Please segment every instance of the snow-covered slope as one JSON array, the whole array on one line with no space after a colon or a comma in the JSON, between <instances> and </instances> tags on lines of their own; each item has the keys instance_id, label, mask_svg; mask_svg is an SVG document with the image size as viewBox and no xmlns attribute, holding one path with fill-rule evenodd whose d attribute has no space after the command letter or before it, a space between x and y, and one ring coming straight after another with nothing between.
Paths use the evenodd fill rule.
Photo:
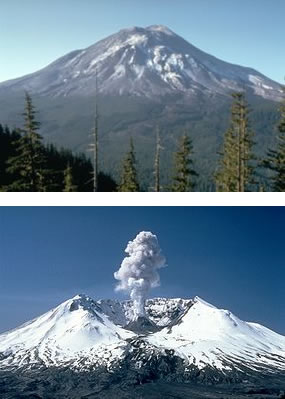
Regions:
<instances>
[{"instance_id":1,"label":"snow-covered slope","mask_svg":"<svg viewBox=\"0 0 285 399\"><path fill-rule=\"evenodd\" d=\"M144 320L144 324L150 325L154 328L133 328L131 305L131 301L120 302L109 300L95 301L85 295L79 295L63 303L56 308L16 329L0 335L0 370L9 367L31 367L35 365L55 366L59 367L67 365L72 368L83 370L103 365L109 369L123 362L132 359L142 365L147 362L170 354L184 360L184 367L196 367L201 370L208 367L224 372L242 369L246 367L256 372L263 370L270 373L278 370L285 372L285 338L258 324L241 321L229 311L218 309L197 297L192 300L158 298L147 301L146 314L150 321Z\"/></svg>"},{"instance_id":2,"label":"snow-covered slope","mask_svg":"<svg viewBox=\"0 0 285 399\"><path fill-rule=\"evenodd\" d=\"M96 86L96 81L95 77L97 73L100 92L105 94L118 95L127 94L150 97L180 92L189 95L203 93L207 94L212 93L227 94L235 90L247 89L257 95L269 99L278 100L281 96L281 86L253 69L231 64L220 60L198 49L166 27L161 25L156 25L145 28L136 27L122 30L86 49L75 51L59 59L47 67L33 74L0 84L0 90L18 91L25 89L35 93L56 96L81 95L85 96L94 94Z\"/></svg>"},{"instance_id":3,"label":"snow-covered slope","mask_svg":"<svg viewBox=\"0 0 285 399\"><path fill-rule=\"evenodd\" d=\"M196 364L199 368L203 368L207 365L221 369L231 369L232 364L239 364L248 365L253 368L268 367L275 367L285 370L285 337L277 334L270 330L258 324L244 322L239 319L229 311L219 309L196 297L193 304L185 313L176 324L148 337L148 342L160 348L174 349L179 356L183 357L190 363Z\"/></svg>"},{"instance_id":4,"label":"snow-covered slope","mask_svg":"<svg viewBox=\"0 0 285 399\"><path fill-rule=\"evenodd\" d=\"M6 364L10 363L11 359L19 365L36 362L43 362L46 364L58 364L71 359L80 357L80 354L96 350L100 350L101 346L108 347L118 346L134 334L113 323L100 309L94 300L84 295L77 295L77 296L65 302L54 309L14 330L0 336L0 351L7 361Z\"/></svg>"}]
</instances>

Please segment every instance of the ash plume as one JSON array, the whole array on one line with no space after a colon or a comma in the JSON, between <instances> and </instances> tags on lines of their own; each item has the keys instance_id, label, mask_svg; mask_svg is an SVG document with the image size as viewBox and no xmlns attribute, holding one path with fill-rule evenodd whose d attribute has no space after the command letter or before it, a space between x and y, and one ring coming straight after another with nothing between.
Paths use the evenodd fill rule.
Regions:
<instances>
[{"instance_id":1,"label":"ash plume","mask_svg":"<svg viewBox=\"0 0 285 399\"><path fill-rule=\"evenodd\" d=\"M135 317L144 316L145 312L144 306L147 295L150 289L160 285L160 278L157 270L166 266L166 262L165 258L161 252L156 235L155 235L150 232L141 231L134 240L129 242L125 251L128 255L123 261L118 271L114 273L115 279L120 280L115 290L130 292L130 296L133 301Z\"/></svg>"}]
</instances>

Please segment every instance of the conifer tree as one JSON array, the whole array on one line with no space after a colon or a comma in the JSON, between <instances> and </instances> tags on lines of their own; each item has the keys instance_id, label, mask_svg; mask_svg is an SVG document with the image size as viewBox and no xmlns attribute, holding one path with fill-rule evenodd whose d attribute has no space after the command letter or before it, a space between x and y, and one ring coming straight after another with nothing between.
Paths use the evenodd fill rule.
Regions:
<instances>
[{"instance_id":1,"label":"conifer tree","mask_svg":"<svg viewBox=\"0 0 285 399\"><path fill-rule=\"evenodd\" d=\"M156 150L154 166L154 170L155 182L154 191L156 192L160 192L160 152L161 148L160 141L160 133L159 128L157 128L156 137Z\"/></svg>"},{"instance_id":2,"label":"conifer tree","mask_svg":"<svg viewBox=\"0 0 285 399\"><path fill-rule=\"evenodd\" d=\"M140 190L138 180L137 181L136 163L134 147L132 137L130 140L130 149L126 155L123 161L122 167L122 171L121 180L118 191L123 192L137 192Z\"/></svg>"},{"instance_id":3,"label":"conifer tree","mask_svg":"<svg viewBox=\"0 0 285 399\"><path fill-rule=\"evenodd\" d=\"M236 192L243 192L249 190L250 184L254 184L253 175L254 170L253 165L254 156L252 152L253 140L252 141L253 134L250 128L248 115L249 113L249 109L243 93L233 93L233 103L231 113L231 117L230 126L225 135L218 170L215 176L217 191Z\"/></svg>"},{"instance_id":4,"label":"conifer tree","mask_svg":"<svg viewBox=\"0 0 285 399\"><path fill-rule=\"evenodd\" d=\"M192 161L193 149L192 142L187 134L184 134L181 138L179 144L178 149L174 157L174 172L173 183L170 191L179 192L183 192L192 191L195 185L193 178L198 175L193 168L193 159Z\"/></svg>"},{"instance_id":5,"label":"conifer tree","mask_svg":"<svg viewBox=\"0 0 285 399\"><path fill-rule=\"evenodd\" d=\"M46 191L45 177L46 169L46 165L44 151L44 147L42 143L42 137L38 132L40 125L36 120L36 111L31 98L27 92L25 96L24 129L20 130L21 136L13 143L16 147L16 156L8 159L8 172L17 174L20 177L9 186L7 191L29 191L33 192L42 191Z\"/></svg>"},{"instance_id":6,"label":"conifer tree","mask_svg":"<svg viewBox=\"0 0 285 399\"><path fill-rule=\"evenodd\" d=\"M77 191L77 187L74 183L73 185L73 177L72 168L69 163L67 166L67 167L64 172L64 192L75 192Z\"/></svg>"},{"instance_id":7,"label":"conifer tree","mask_svg":"<svg viewBox=\"0 0 285 399\"><path fill-rule=\"evenodd\" d=\"M277 137L277 148L274 150L271 149L268 151L267 158L262 165L274 172L272 179L272 187L274 191L279 192L285 192L285 86L283 86L283 94L284 98L280 108L281 118L279 123L278 128L279 133Z\"/></svg>"}]
</instances>

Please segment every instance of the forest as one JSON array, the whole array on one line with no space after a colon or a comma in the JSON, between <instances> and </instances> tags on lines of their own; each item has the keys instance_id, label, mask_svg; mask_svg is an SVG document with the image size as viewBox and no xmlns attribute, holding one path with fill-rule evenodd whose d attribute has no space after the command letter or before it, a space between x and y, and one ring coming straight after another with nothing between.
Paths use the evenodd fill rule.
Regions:
<instances>
[{"instance_id":1,"label":"forest","mask_svg":"<svg viewBox=\"0 0 285 399\"><path fill-rule=\"evenodd\" d=\"M194 150L190 133L186 130L181 135L173 152L173 169L167 185L161 185L161 176L163 172L161 165L161 152L163 148L161 141L161 129L157 125L154 144L155 154L152 164L153 168L150 178L152 182L147 190L140 182L136 155L135 137L130 138L129 146L122 160L118 178L114 179L110 174L99 170L100 148L98 141L99 132L96 114L89 156L84 153L75 153L68 149L58 148L52 144L45 144L40 131L41 126L37 119L37 110L29 93L25 93L24 118L23 127L11 129L7 126L0 125L0 190L10 192L122 192L159 191L179 192L202 191L197 183L199 179L193 158ZM266 157L261 158L257 156L254 150L256 143L257 136L251 127L250 114L250 107L244 93L238 92L232 94L232 105L229 111L230 119L228 128L224 133L223 142L218 155L218 161L215 173L212 177L214 190L220 192L260 192L264 191L285 192L285 95L283 102L275 108L278 116L277 134L273 132L275 144L273 148L268 148Z\"/></svg>"}]
</instances>

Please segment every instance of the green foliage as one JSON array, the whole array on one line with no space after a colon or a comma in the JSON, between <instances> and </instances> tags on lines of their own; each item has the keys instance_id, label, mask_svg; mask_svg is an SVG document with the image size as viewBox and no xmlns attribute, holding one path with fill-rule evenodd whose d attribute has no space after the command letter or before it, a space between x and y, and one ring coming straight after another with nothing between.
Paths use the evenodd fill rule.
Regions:
<instances>
[{"instance_id":1,"label":"green foliage","mask_svg":"<svg viewBox=\"0 0 285 399\"><path fill-rule=\"evenodd\" d=\"M59 192L64 190L64 172L66 169L66 165L69 165L72 170L72 176L73 184L77 187L76 191L83 192L93 191L93 186L91 178L93 171L93 167L91 161L83 154L78 154L74 155L70 150L63 149L59 150L53 145L48 145L45 149L46 153L47 163L48 168L54 170L49 176L49 190L47 191Z\"/></svg>"},{"instance_id":2,"label":"green foliage","mask_svg":"<svg viewBox=\"0 0 285 399\"><path fill-rule=\"evenodd\" d=\"M145 191L154 186L155 130L156 125L160 126L164 149L159 155L159 190L165 189L171 186L173 149L182 131L190 131L195 152L191 158L199 175L195 180L195 191L212 191L217 188L213 178L218 160L218 149L222 147L221 132L227 132L229 143L234 137L235 132L228 125L228 115L229 102L228 98L199 98L190 107L185 98L175 97L164 98L162 103L130 97L121 96L119 100L110 97L100 98L100 128L102 139L100 143L100 156L98 180L98 191L117 191L116 180L121 181L119 164L124 155L123 150L128 144L130 136L135 137L136 151L136 160L140 167L136 172L136 183L139 183L139 189ZM43 146L45 159L44 190L58 192L64 190L64 171L68 163L72 169L73 184L77 187L77 191L93 191L92 180L92 164L85 154L90 139L88 135L92 124L94 110L89 98L84 99L72 97L63 99L56 98L50 99L39 95L36 99L38 107L44 110L44 123L41 119L41 133L47 142L57 144ZM276 109L276 103L252 96L248 98L253 109L250 120L251 124L258 133L258 141L254 151L260 158L264 158L268 148L274 148L273 128L280 119ZM22 178L17 169L7 174L7 159L18 156L17 147L10 144L24 134L18 130L8 131L2 127L0 131L0 190L8 189L15 192L13 185ZM19 117L22 106L22 98L11 95L11 99L5 97L1 103L1 119L7 124L11 118L11 108L13 111L13 121L21 126ZM261 188L268 192L274 186L269 184L271 177L279 175L273 168L264 169L258 168L256 173ZM236 191L236 182L234 178L229 184L231 191ZM76 151L76 156L71 150L59 149L66 145ZM251 190L254 185L248 184L245 190ZM279 176L285 176L281 168ZM218 173L220 171L222 160L221 156ZM253 159L249 163L253 167Z\"/></svg>"},{"instance_id":3,"label":"green foliage","mask_svg":"<svg viewBox=\"0 0 285 399\"><path fill-rule=\"evenodd\" d=\"M134 140L130 139L130 149L126 155L124 161L123 159L122 170L121 181L119 186L118 191L123 192L139 192L140 190L137 178L136 165L135 153L134 148L133 141Z\"/></svg>"},{"instance_id":4,"label":"green foliage","mask_svg":"<svg viewBox=\"0 0 285 399\"><path fill-rule=\"evenodd\" d=\"M267 159L263 163L264 166L272 171L273 171L273 175L271 179L272 183L272 187L274 191L279 192L285 192L285 85L283 88L284 93L284 97L283 102L280 109L281 118L278 125L278 129L279 133L277 137L277 142L275 150L270 149L267 154Z\"/></svg>"},{"instance_id":5,"label":"green foliage","mask_svg":"<svg viewBox=\"0 0 285 399\"><path fill-rule=\"evenodd\" d=\"M105 173L101 172L99 172L98 177L98 192L116 192L118 188L117 184L113 178L109 175Z\"/></svg>"},{"instance_id":6,"label":"green foliage","mask_svg":"<svg viewBox=\"0 0 285 399\"><path fill-rule=\"evenodd\" d=\"M190 138L185 133L180 139L178 149L174 157L175 167L172 188L171 186L171 191L178 192L183 192L192 191L195 185L193 177L198 176L193 167L193 159L192 161L193 147Z\"/></svg>"},{"instance_id":7,"label":"green foliage","mask_svg":"<svg viewBox=\"0 0 285 399\"><path fill-rule=\"evenodd\" d=\"M13 183L19 176L15 173L7 173L7 160L16 156L17 155L15 146L11 144L20 139L20 133L16 130L11 131L6 125L5 129L0 123L0 191L4 191L5 187L7 187Z\"/></svg>"},{"instance_id":8,"label":"green foliage","mask_svg":"<svg viewBox=\"0 0 285 399\"><path fill-rule=\"evenodd\" d=\"M59 150L53 145L44 146L44 154L48 173L46 173L46 191L60 192L65 190L65 182L66 165L68 165L72 172L72 185L73 190L84 192L93 191L92 179L90 179L93 169L91 161L83 154L74 155L70 150L63 149ZM19 180L21 176L16 173L7 173L7 161L12 159L17 155L15 146L13 143L21 137L19 132L15 130L11 132L8 127L3 128L0 123L0 191L13 191L14 186L14 182ZM116 191L117 187L116 182L106 173L100 172L98 176L98 191L109 192Z\"/></svg>"},{"instance_id":9,"label":"green foliage","mask_svg":"<svg viewBox=\"0 0 285 399\"><path fill-rule=\"evenodd\" d=\"M44 154L44 147L42 143L42 137L38 132L40 125L36 120L35 116L36 112L31 99L28 93L26 93L25 102L26 100L24 118L25 122L24 127L20 132L20 135L14 143L16 150L16 155L8 159L8 172L18 175L18 179L14 181L7 189L9 191L28 191L32 192L41 191L46 191L46 160Z\"/></svg>"},{"instance_id":10,"label":"green foliage","mask_svg":"<svg viewBox=\"0 0 285 399\"><path fill-rule=\"evenodd\" d=\"M192 158L199 176L195 181L195 191L214 191L216 187L213 177L215 172L218 159L218 152L221 148L224 134L228 129L229 120L228 111L230 104L230 97L216 96L202 96L191 100L182 96L166 96L160 101L123 95L118 98L103 95L99 97L100 121L100 151L99 170L111 175L114 179L120 181L120 165L131 136L135 139L136 157L139 167L137 174L141 190L147 191L154 186L153 177L153 161L155 154L155 126L160 125L164 149L161 153L160 172L160 179L161 189L165 190L171 184L173 169L171 160L173 156L173 149L182 131L191 131L191 137L195 151ZM38 108L42 110L41 115L41 132L47 143L52 143L58 147L68 148L75 152L86 153L90 140L89 131L94 122L94 104L89 97L84 98L73 96L62 98L51 98L43 96L34 96ZM279 118L276 109L276 102L248 94L248 100L251 105L250 121L253 130L258 133L254 150L258 157L264 158L269 148L274 148L274 138L272 132ZM5 97L1 96L0 119L4 123L9 124L11 120L11 109L13 113L13 123L20 126L21 121L19 117L22 107L22 95L10 92ZM259 168L257 172L267 191L270 190L269 182L270 170ZM85 182L85 187L81 189L86 191L86 182L92 177L88 176ZM63 169L67 166L65 162Z\"/></svg>"},{"instance_id":11,"label":"green foliage","mask_svg":"<svg viewBox=\"0 0 285 399\"><path fill-rule=\"evenodd\" d=\"M236 149L236 141L232 127L225 133L225 135L222 152L220 154L222 157L219 166L219 170L215 177L217 186L217 191L225 191L232 192L237 190L237 180L236 173L237 167L236 162L237 164Z\"/></svg>"},{"instance_id":12,"label":"green foliage","mask_svg":"<svg viewBox=\"0 0 285 399\"><path fill-rule=\"evenodd\" d=\"M248 106L243 93L233 93L233 103L231 113L230 127L226 132L219 162L218 170L215 177L217 191L232 192L240 192L249 191L251 186L254 182L253 177L254 170L253 165L253 161L255 158L252 152L253 140L252 141L253 134L250 128L248 115L249 111Z\"/></svg>"}]
</instances>

